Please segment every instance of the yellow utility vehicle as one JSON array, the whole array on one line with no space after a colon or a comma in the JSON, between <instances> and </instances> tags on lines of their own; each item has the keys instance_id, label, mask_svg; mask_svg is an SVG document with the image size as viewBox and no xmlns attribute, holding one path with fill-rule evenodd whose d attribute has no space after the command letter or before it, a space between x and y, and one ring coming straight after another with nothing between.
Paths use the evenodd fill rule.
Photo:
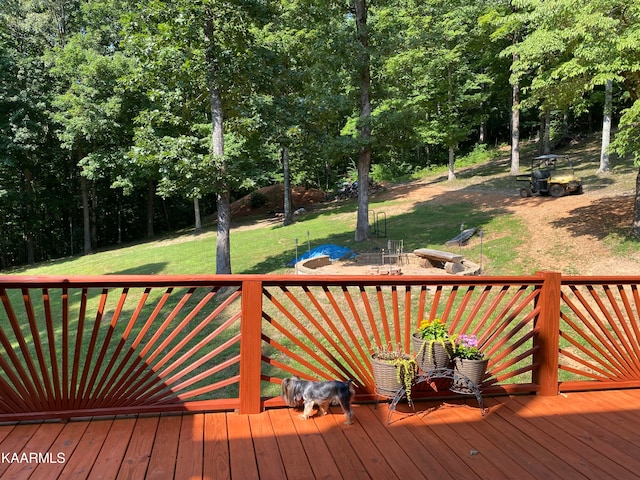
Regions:
<instances>
[{"instance_id":1,"label":"yellow utility vehicle","mask_svg":"<svg viewBox=\"0 0 640 480\"><path fill-rule=\"evenodd\" d=\"M520 188L520 197L530 197L534 193L538 193L542 195L550 195L553 197L559 197L569 194L579 194L583 192L583 188L581 180L575 176L572 163L570 157L566 155L546 154L532 159L530 173L517 175L515 179L519 182L525 182L528 184Z\"/></svg>"}]
</instances>

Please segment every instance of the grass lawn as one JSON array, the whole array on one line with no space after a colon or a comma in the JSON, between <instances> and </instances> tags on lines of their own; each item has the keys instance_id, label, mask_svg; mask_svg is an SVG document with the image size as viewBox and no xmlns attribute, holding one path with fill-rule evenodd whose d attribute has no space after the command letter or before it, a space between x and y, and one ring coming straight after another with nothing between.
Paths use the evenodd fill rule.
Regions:
<instances>
[{"instance_id":1,"label":"grass lawn","mask_svg":"<svg viewBox=\"0 0 640 480\"><path fill-rule=\"evenodd\" d=\"M484 274L493 275L516 275L533 273L536 267L532 258L527 258L527 252L518 249L527 233L526 226L511 213L498 206L482 207L466 202L443 204L420 203L402 208L409 201L401 196L382 201L373 196L370 203L371 212L400 212L386 215L386 227L390 237L404 239L406 251L421 248L443 249L443 243L458 233L461 224L480 227L489 232L483 243ZM356 243L354 239L357 205L354 199L342 203L331 202L310 211L301 220L287 227L250 218L235 219L231 235L231 264L233 273L248 274L293 273L293 269L285 266L296 255L296 238L298 243L298 253L325 243L339 244L361 253L380 250L386 239L373 237L370 241ZM144 242L106 249L91 255L60 259L3 272L7 274L56 275L153 274L215 274L215 258L216 240L215 225L207 225L203 233L197 235L187 231ZM480 163L471 164L462 158L455 182L448 183L441 168L421 172L422 181L477 192L503 192L508 196L518 194L514 178L509 175L508 150L496 149L493 157L481 158ZM606 190L614 194L633 188L637 171L630 160L614 162L612 175L596 176L598 158L594 152L597 145L592 142L573 148L572 156L578 165L577 171L589 191ZM625 254L640 250L639 244L615 232L604 240L611 250ZM463 249L465 257L477 262L480 257L479 241ZM523 155L522 168L527 168Z\"/></svg>"}]
</instances>

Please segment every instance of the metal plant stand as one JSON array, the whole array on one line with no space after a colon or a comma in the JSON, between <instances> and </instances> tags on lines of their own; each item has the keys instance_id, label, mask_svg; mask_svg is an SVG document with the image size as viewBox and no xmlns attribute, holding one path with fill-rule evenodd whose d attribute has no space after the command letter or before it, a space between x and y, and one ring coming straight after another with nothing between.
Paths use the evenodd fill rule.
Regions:
<instances>
[{"instance_id":1,"label":"metal plant stand","mask_svg":"<svg viewBox=\"0 0 640 480\"><path fill-rule=\"evenodd\" d=\"M430 384L435 380L445 378L453 380L458 387L454 389L450 389L451 392L464 395L475 395L483 417L489 410L485 408L479 387L467 377L448 368L441 369L435 369L422 372L414 379L413 386L426 382ZM396 408L397 404L406 396L406 387L402 386L396 393L391 402L387 419L388 426L391 421L391 417ZM415 408L411 399L408 399L408 403L415 412Z\"/></svg>"}]
</instances>

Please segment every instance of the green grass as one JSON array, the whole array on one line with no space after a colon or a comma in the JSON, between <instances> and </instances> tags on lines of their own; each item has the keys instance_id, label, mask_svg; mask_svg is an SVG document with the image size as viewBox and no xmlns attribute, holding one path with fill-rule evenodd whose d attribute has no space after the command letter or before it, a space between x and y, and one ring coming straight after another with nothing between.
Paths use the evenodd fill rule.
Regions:
<instances>
[{"instance_id":1,"label":"green grass","mask_svg":"<svg viewBox=\"0 0 640 480\"><path fill-rule=\"evenodd\" d=\"M535 263L520 246L526 239L526 226L502 206L484 207L465 202L444 205L428 200L403 213L386 216L387 238L403 238L406 252L418 248L443 249L443 243L459 233L461 224L483 229L482 256L485 273L491 275L526 274L535 272ZM257 225L258 219L236 219L231 234L231 272L241 274L294 273L284 265L296 255L296 238L298 254L323 243L336 243L361 253L377 251L385 245L386 238L373 236L368 242L354 242L357 205L355 199L341 203L329 203L312 210L293 225L284 227L279 223ZM215 274L215 253L216 249L215 226L208 230L199 235L183 232L151 241L103 250L91 255L66 258L2 272L35 275L171 274ZM446 167L433 169L422 173L422 180L431 183L445 183L460 191L503 193L517 195L517 186L514 178L509 175L509 149L499 148L489 151L481 151L459 161L456 181L446 183ZM610 189L614 192L627 191L633 188L637 171L630 160L615 160L612 164L613 173L603 176L594 175L599 162L594 142L574 148L571 153L577 165L576 173L582 177L588 191ZM604 241L616 253L629 254L640 250L638 242L628 238L628 232L612 231ZM398 211L397 207L408 201L401 196L382 202L373 196L370 203L371 220L375 212ZM469 247L463 247L463 255L475 261L480 261L480 243L476 237ZM524 171L533 151L531 146L524 146L521 164Z\"/></svg>"},{"instance_id":2,"label":"green grass","mask_svg":"<svg viewBox=\"0 0 640 480\"><path fill-rule=\"evenodd\" d=\"M252 229L238 229L231 232L231 260L233 273L294 273L284 265L296 255L296 238L298 241L298 255L308 250L308 241L311 248L328 242L348 247L358 252L375 251L385 244L386 238L375 238L359 244L353 239L356 217L356 204L353 202L336 209L321 210L308 214L304 220L288 227L273 225ZM38 275L168 274L215 274L215 234L210 232L199 235L187 233L150 242L97 252L91 255L67 258L13 270L7 273ZM485 233L483 244L483 255L489 263L491 272L522 274L523 269L513 268L511 251L516 247L525 226L499 208L488 210L466 203L452 205L420 206L407 213L387 217L387 231L397 238L405 238L405 250L410 251L416 248L441 248L445 241L457 235L461 224L482 228ZM480 243L474 242L474 247L463 247L465 256L476 259L480 253ZM372 209L383 211L395 202L372 203Z\"/></svg>"},{"instance_id":3,"label":"green grass","mask_svg":"<svg viewBox=\"0 0 640 480\"><path fill-rule=\"evenodd\" d=\"M528 241L528 227L502 205L476 205L464 200L461 194L461 202L443 205L435 199L417 203L399 196L383 201L372 197L370 205L371 212L403 212L386 216L387 237L373 237L367 242L357 243L354 239L357 205L355 200L323 205L312 210L293 225L284 227L279 223L262 222L251 218L236 220L231 233L231 263L233 273L244 274L294 273L284 265L296 256L296 238L298 254L323 243L335 243L363 253L380 250L388 238L403 238L407 252L419 248L442 249L445 242L459 233L462 224L481 228L484 234L481 242L477 234L472 242L460 250L465 257L483 263L483 272L488 275L526 275L536 272L535 259L529 257L528 250L519 248ZM215 274L216 228L209 227L204 233L181 232L151 241L111 248L89 255L62 259L3 272L7 274L48 275L174 274ZM483 155L478 155L457 172L457 181L447 185L462 192L504 192L517 196L517 188L513 177L509 175L509 163L504 151L498 149L488 161ZM588 189L626 190L634 185L635 169L624 163L615 164L612 175L594 176L597 160L584 153L579 171ZM603 240L612 251L629 255L640 250L638 242L630 240L621 232L612 232ZM447 182L442 171L432 170L422 180L431 183ZM75 292L71 300L71 329L75 328L79 301ZM89 311L94 312L99 293L89 292ZM167 306L172 309L182 294L176 293ZM211 331L207 327L193 341L199 342ZM223 360L238 353L235 346L222 356ZM128 318L135 304L128 304L122 318ZM15 305L20 303L19 292L15 292ZM85 327L85 342L90 334L89 327ZM59 311L60 305L54 302L54 310ZM238 333L236 326L228 332ZM403 208L410 201L412 208ZM107 311L113 311L114 306L108 306ZM202 297L198 293L194 302ZM85 343L81 355L86 353ZM142 318L149 314L145 309ZM203 366L194 373L201 373Z\"/></svg>"}]
</instances>

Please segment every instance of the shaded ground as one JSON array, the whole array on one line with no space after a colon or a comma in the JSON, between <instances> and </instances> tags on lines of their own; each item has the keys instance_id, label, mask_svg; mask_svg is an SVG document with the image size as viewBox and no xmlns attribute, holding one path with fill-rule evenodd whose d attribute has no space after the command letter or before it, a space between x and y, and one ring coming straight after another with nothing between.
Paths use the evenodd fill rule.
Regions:
<instances>
[{"instance_id":1,"label":"shaded ground","mask_svg":"<svg viewBox=\"0 0 640 480\"><path fill-rule=\"evenodd\" d=\"M603 240L613 232L627 233L631 226L633 210L633 192L613 192L606 190L586 191L581 195L571 195L559 198L536 196L521 199L515 191L507 193L499 192L494 193L461 191L445 184L426 184L417 182L396 187L390 187L384 195L404 198L409 202L394 206L392 212L387 208L387 214L392 215L411 208L416 204L431 200L441 204L469 202L476 206L494 209L498 206L520 218L529 230L529 235L522 243L520 250L527 250L531 258L536 258L536 269L562 271L569 274L598 275L626 274L637 275L640 271L640 258L637 254L633 256L622 256L611 251Z\"/></svg>"},{"instance_id":2,"label":"shaded ground","mask_svg":"<svg viewBox=\"0 0 640 480\"><path fill-rule=\"evenodd\" d=\"M632 221L634 190L627 188L585 186L585 194L561 197L535 196L528 198L520 198L515 187L505 190L473 189L461 182L436 181L432 179L387 186L386 191L375 195L376 200L395 199L400 200L384 208L388 216L409 212L418 204L426 202L433 204L458 204L466 201L477 207L491 209L498 207L519 217L529 230L528 238L524 238L519 250L535 260L535 269L561 271L567 274L594 275L637 275L640 271L640 254L626 256L612 251L604 239L613 232L624 234L629 231ZM259 190L270 200L268 204L258 209L251 209L248 196L232 205L232 217L263 214L270 221L278 221L273 212L281 211L283 189L280 185ZM311 208L322 203L326 197L320 190L307 190L297 186L293 194L295 208L302 207ZM345 264L345 273L354 273L354 265ZM256 228L264 222L256 221L253 225L240 228ZM598 181L603 185L608 184L608 178L604 177Z\"/></svg>"}]
</instances>

